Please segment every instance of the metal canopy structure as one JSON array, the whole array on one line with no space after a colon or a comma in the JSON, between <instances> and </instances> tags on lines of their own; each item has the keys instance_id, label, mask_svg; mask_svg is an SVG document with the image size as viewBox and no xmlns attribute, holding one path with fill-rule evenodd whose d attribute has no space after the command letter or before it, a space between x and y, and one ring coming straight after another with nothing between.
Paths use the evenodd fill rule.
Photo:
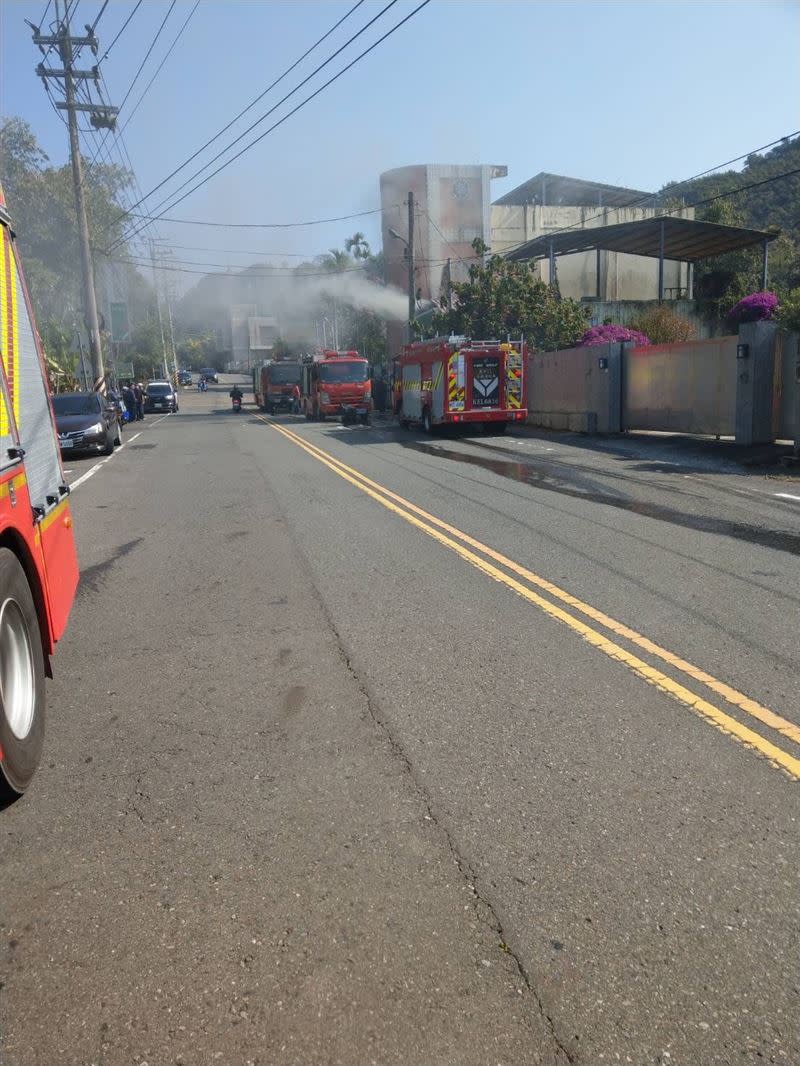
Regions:
<instances>
[{"instance_id":1,"label":"metal canopy structure","mask_svg":"<svg viewBox=\"0 0 800 1066\"><path fill-rule=\"evenodd\" d=\"M565 206L596 206L622 208L637 205L642 201L654 199L653 193L545 172L541 172L493 202L495 206L518 205Z\"/></svg>"},{"instance_id":2,"label":"metal canopy structure","mask_svg":"<svg viewBox=\"0 0 800 1066\"><path fill-rule=\"evenodd\" d=\"M598 279L600 251L614 251L659 259L659 300L663 300L663 264L665 259L693 264L701 260L726 253L760 245L763 251L762 288L767 287L768 246L779 234L673 216L663 216L624 223L543 234L505 253L505 257L513 261L550 260L552 279L555 275L555 260L559 256L595 250L598 254Z\"/></svg>"}]
</instances>

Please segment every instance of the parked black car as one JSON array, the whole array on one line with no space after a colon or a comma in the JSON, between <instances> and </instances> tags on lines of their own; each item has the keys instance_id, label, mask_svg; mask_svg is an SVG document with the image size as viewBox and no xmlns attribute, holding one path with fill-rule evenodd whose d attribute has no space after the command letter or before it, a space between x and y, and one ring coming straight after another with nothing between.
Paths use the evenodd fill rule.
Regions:
<instances>
[{"instance_id":1,"label":"parked black car","mask_svg":"<svg viewBox=\"0 0 800 1066\"><path fill-rule=\"evenodd\" d=\"M52 396L60 447L62 452L100 451L107 455L112 454L114 447L121 443L121 428L117 410L97 393L63 393Z\"/></svg>"},{"instance_id":2,"label":"parked black car","mask_svg":"<svg viewBox=\"0 0 800 1066\"><path fill-rule=\"evenodd\" d=\"M191 386L193 383L193 377L191 371L185 370L180 370L178 373L178 384L181 386Z\"/></svg>"},{"instance_id":3,"label":"parked black car","mask_svg":"<svg viewBox=\"0 0 800 1066\"><path fill-rule=\"evenodd\" d=\"M177 394L169 381L151 381L146 385L145 412L177 412L179 408Z\"/></svg>"}]
</instances>

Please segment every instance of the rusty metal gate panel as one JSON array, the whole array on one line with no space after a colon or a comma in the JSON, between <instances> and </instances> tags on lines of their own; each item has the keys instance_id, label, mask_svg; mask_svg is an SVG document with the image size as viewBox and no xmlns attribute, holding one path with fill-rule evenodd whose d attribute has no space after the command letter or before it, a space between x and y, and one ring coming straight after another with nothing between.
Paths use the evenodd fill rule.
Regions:
<instances>
[{"instance_id":1,"label":"rusty metal gate panel","mask_svg":"<svg viewBox=\"0 0 800 1066\"><path fill-rule=\"evenodd\" d=\"M737 362L736 357L737 336L729 336L710 340L623 349L622 396L622 429L731 436L735 434Z\"/></svg>"}]
</instances>

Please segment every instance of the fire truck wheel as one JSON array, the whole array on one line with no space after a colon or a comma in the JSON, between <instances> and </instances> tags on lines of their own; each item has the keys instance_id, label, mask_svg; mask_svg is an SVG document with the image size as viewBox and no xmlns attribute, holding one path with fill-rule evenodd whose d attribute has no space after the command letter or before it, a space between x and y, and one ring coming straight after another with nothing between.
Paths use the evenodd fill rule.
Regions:
<instances>
[{"instance_id":1,"label":"fire truck wheel","mask_svg":"<svg viewBox=\"0 0 800 1066\"><path fill-rule=\"evenodd\" d=\"M33 777L41 756L44 734L45 704L45 663L37 615L31 591L22 566L13 552L6 548L0 548L0 688L2 707L0 715L0 795L7 798L23 793Z\"/></svg>"},{"instance_id":2,"label":"fire truck wheel","mask_svg":"<svg viewBox=\"0 0 800 1066\"><path fill-rule=\"evenodd\" d=\"M426 406L423 411L422 416L422 425L423 431L427 434L432 434L433 426L430 408Z\"/></svg>"}]
</instances>

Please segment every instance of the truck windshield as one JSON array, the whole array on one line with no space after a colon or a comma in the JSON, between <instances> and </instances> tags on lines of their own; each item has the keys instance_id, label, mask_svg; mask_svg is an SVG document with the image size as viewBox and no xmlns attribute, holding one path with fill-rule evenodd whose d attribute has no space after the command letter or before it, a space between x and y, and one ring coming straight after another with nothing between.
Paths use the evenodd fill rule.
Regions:
<instances>
[{"instance_id":1,"label":"truck windshield","mask_svg":"<svg viewBox=\"0 0 800 1066\"><path fill-rule=\"evenodd\" d=\"M275 384L299 384L301 376L300 366L296 364L291 364L287 365L275 365L270 367L268 373L270 383Z\"/></svg>"},{"instance_id":2,"label":"truck windshield","mask_svg":"<svg viewBox=\"0 0 800 1066\"><path fill-rule=\"evenodd\" d=\"M92 414L100 410L98 399L95 394L61 394L52 397L55 415L65 416Z\"/></svg>"},{"instance_id":3,"label":"truck windshield","mask_svg":"<svg viewBox=\"0 0 800 1066\"><path fill-rule=\"evenodd\" d=\"M320 381L330 383L360 383L367 380L367 365L365 361L349 361L325 363L320 364L319 371Z\"/></svg>"}]
</instances>

